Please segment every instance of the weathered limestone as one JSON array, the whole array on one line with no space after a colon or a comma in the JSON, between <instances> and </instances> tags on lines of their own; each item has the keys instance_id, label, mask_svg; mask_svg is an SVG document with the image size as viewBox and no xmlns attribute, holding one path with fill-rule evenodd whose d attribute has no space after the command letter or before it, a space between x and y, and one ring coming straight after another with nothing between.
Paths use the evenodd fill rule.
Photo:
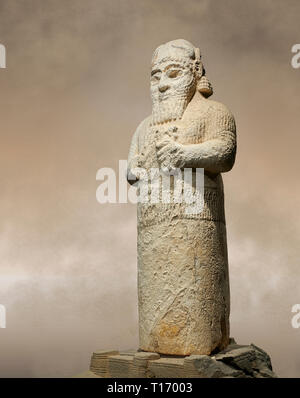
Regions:
<instances>
[{"instance_id":1,"label":"weathered limestone","mask_svg":"<svg viewBox=\"0 0 300 398\"><path fill-rule=\"evenodd\" d=\"M230 350L228 349L223 352L219 353L214 357L217 361L221 361L231 366L239 369L247 375L253 377L274 377L274 373L272 372L272 368L271 361L269 355L265 351L258 347L253 344L249 346L242 346L234 345L230 346Z\"/></svg>"},{"instance_id":2,"label":"weathered limestone","mask_svg":"<svg viewBox=\"0 0 300 398\"><path fill-rule=\"evenodd\" d=\"M146 186L148 197L156 191L156 184L146 185L147 178L156 168L161 191L154 202L141 200L138 204L138 283L139 309L139 350L115 351L95 351L92 356L90 370L76 377L153 378L268 378L277 377L273 371L270 358L266 352L254 345L238 345L229 335L229 314L230 310L229 285L223 187L221 173L228 171L233 167L236 149L235 119L224 105L206 98L212 94L212 88L206 77L198 49L183 40L176 40L159 47L154 54L152 62L151 92L153 103L153 113L141 123L133 137L128 160L128 182L137 184L138 193ZM204 192L202 196L204 205L200 212L196 206L192 212L186 212L190 205L184 201L165 201L166 192L174 199L179 176L188 169L193 170L192 192L197 193L196 177L199 168L204 170ZM160 184L171 171L172 177L170 186ZM181 181L180 189L184 190L185 182Z\"/></svg>"},{"instance_id":3,"label":"weathered limestone","mask_svg":"<svg viewBox=\"0 0 300 398\"><path fill-rule=\"evenodd\" d=\"M144 352L139 352L134 355L134 356L132 372L132 377L145 378L151 377L152 374L148 366L149 362L149 361L158 360L160 357L160 355L156 353Z\"/></svg>"},{"instance_id":4,"label":"weathered limestone","mask_svg":"<svg viewBox=\"0 0 300 398\"><path fill-rule=\"evenodd\" d=\"M108 359L108 371L111 377L119 378L126 377L126 378L133 377L132 373L133 363L133 356L127 355L116 355L114 356L110 356Z\"/></svg>"},{"instance_id":5,"label":"weathered limestone","mask_svg":"<svg viewBox=\"0 0 300 398\"><path fill-rule=\"evenodd\" d=\"M223 349L229 344L229 322L230 302L223 186L221 173L229 171L234 164L236 148L236 134L234 118L228 109L220 103L206 99L212 94L212 88L206 77L199 50L185 40L175 40L157 48L152 58L151 91L153 105L152 114L141 123L133 136L128 161L128 170L129 182L134 183L129 179L143 180L136 172L135 167L143 167L148 173L154 167L165 171L178 169L193 168L194 175L196 167L204 169L204 207L202 213L186 214L186 203L164 203L161 196L158 203L138 203L138 280L140 349L163 354L182 355L199 354L208 355L216 349Z\"/></svg>"},{"instance_id":6,"label":"weathered limestone","mask_svg":"<svg viewBox=\"0 0 300 398\"><path fill-rule=\"evenodd\" d=\"M243 377L244 375L242 371L233 368L219 361L219 362L209 356L205 355L192 355L185 359L185 366L188 374L195 378L199 377L212 378L235 377Z\"/></svg>"},{"instance_id":7,"label":"weathered limestone","mask_svg":"<svg viewBox=\"0 0 300 398\"><path fill-rule=\"evenodd\" d=\"M78 377L100 377L129 378L133 377L144 378L245 378L272 378L277 377L273 371L270 358L267 353L258 347L252 344L249 346L237 344L233 341L226 349L213 356L201 355L194 355L182 357L160 355L156 353L131 351L123 352L114 352L99 351L93 354L91 361L90 371L77 376ZM102 361L101 366L97 363L100 352Z\"/></svg>"},{"instance_id":8,"label":"weathered limestone","mask_svg":"<svg viewBox=\"0 0 300 398\"><path fill-rule=\"evenodd\" d=\"M112 350L101 350L99 351L95 351L92 355L90 369L90 371L98 375L103 377L107 377L108 375L108 358L113 355L118 355L119 353L118 351Z\"/></svg>"}]
</instances>

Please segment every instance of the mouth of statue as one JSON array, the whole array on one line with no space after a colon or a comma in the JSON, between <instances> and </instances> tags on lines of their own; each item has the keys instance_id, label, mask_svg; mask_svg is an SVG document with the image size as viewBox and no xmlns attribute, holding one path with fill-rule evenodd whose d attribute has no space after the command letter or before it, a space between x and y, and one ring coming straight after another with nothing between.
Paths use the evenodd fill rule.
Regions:
<instances>
[{"instance_id":1,"label":"mouth of statue","mask_svg":"<svg viewBox=\"0 0 300 398\"><path fill-rule=\"evenodd\" d=\"M159 101L163 101L169 99L171 96L171 92L167 91L166 92L160 93L159 93L158 97Z\"/></svg>"}]
</instances>

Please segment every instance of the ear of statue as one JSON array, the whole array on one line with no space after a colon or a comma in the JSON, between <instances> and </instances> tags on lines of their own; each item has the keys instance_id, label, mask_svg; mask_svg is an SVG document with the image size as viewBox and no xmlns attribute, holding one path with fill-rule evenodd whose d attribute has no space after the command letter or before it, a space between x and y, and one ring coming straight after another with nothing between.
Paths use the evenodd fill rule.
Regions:
<instances>
[{"instance_id":1,"label":"ear of statue","mask_svg":"<svg viewBox=\"0 0 300 398\"><path fill-rule=\"evenodd\" d=\"M205 75L202 75L202 76L198 82L197 84L197 88L200 93L206 98L207 98L213 94L213 88L210 82Z\"/></svg>"},{"instance_id":2,"label":"ear of statue","mask_svg":"<svg viewBox=\"0 0 300 398\"><path fill-rule=\"evenodd\" d=\"M195 54L195 59L196 61L200 61L201 59L201 55L200 50L199 48L195 48L194 50Z\"/></svg>"}]
</instances>

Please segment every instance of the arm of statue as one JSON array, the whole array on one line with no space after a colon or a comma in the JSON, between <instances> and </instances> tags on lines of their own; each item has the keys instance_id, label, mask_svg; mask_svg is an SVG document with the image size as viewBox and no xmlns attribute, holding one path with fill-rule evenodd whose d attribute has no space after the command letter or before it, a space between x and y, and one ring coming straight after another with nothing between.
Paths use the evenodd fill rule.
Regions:
<instances>
[{"instance_id":1,"label":"arm of statue","mask_svg":"<svg viewBox=\"0 0 300 398\"><path fill-rule=\"evenodd\" d=\"M183 167L199 168L203 168L209 172L214 173L220 173L229 171L232 169L235 159L236 146L235 139L231 131L224 131L219 133L220 137L206 141L200 144L188 145L184 146L183 153Z\"/></svg>"},{"instance_id":2,"label":"arm of statue","mask_svg":"<svg viewBox=\"0 0 300 398\"><path fill-rule=\"evenodd\" d=\"M229 171L233 166L235 160L236 146L236 134L234 118L223 105L220 109L215 110L212 114L211 119L208 126L210 139L198 144L183 145L177 142L171 137L167 137L163 140L157 143L157 156L162 168L172 169L179 168L203 168L207 171L213 173L220 173ZM179 132L174 136L178 135Z\"/></svg>"},{"instance_id":3,"label":"arm of statue","mask_svg":"<svg viewBox=\"0 0 300 398\"><path fill-rule=\"evenodd\" d=\"M139 150L138 139L144 120L138 127L133 135L129 151L128 159L127 164L127 179L128 183L132 185L138 181L138 176L134 173L133 169L141 167L143 166L144 158L143 154L139 153Z\"/></svg>"}]
</instances>

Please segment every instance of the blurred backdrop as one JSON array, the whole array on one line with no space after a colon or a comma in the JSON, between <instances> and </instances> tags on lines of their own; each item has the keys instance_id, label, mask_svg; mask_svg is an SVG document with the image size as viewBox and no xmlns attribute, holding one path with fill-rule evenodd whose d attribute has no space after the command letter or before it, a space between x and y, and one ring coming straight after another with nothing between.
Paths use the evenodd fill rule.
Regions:
<instances>
[{"instance_id":1,"label":"blurred backdrop","mask_svg":"<svg viewBox=\"0 0 300 398\"><path fill-rule=\"evenodd\" d=\"M136 348L138 339L136 272L136 207L131 204L100 205L96 200L96 171L103 166L117 169L119 159L126 159L132 134L139 122L151 112L149 88L150 60L155 47L167 41L181 37L200 47L208 76L214 87L214 99L225 103L235 115L238 129L238 151L235 167L224 178L231 287L231 334L239 343L259 345L271 355L275 371L281 376L300 377L300 329L293 329L291 307L300 301L299 246L300 219L299 186L299 123L300 69L291 68L291 45L300 42L299 22L300 4L298 0L226 0L222 1L202 0L0 0L0 42L7 47L7 69L0 69L0 182L0 302L7 308L7 329L0 329L0 377L65 377L87 370L92 350L111 348Z\"/></svg>"}]
</instances>

